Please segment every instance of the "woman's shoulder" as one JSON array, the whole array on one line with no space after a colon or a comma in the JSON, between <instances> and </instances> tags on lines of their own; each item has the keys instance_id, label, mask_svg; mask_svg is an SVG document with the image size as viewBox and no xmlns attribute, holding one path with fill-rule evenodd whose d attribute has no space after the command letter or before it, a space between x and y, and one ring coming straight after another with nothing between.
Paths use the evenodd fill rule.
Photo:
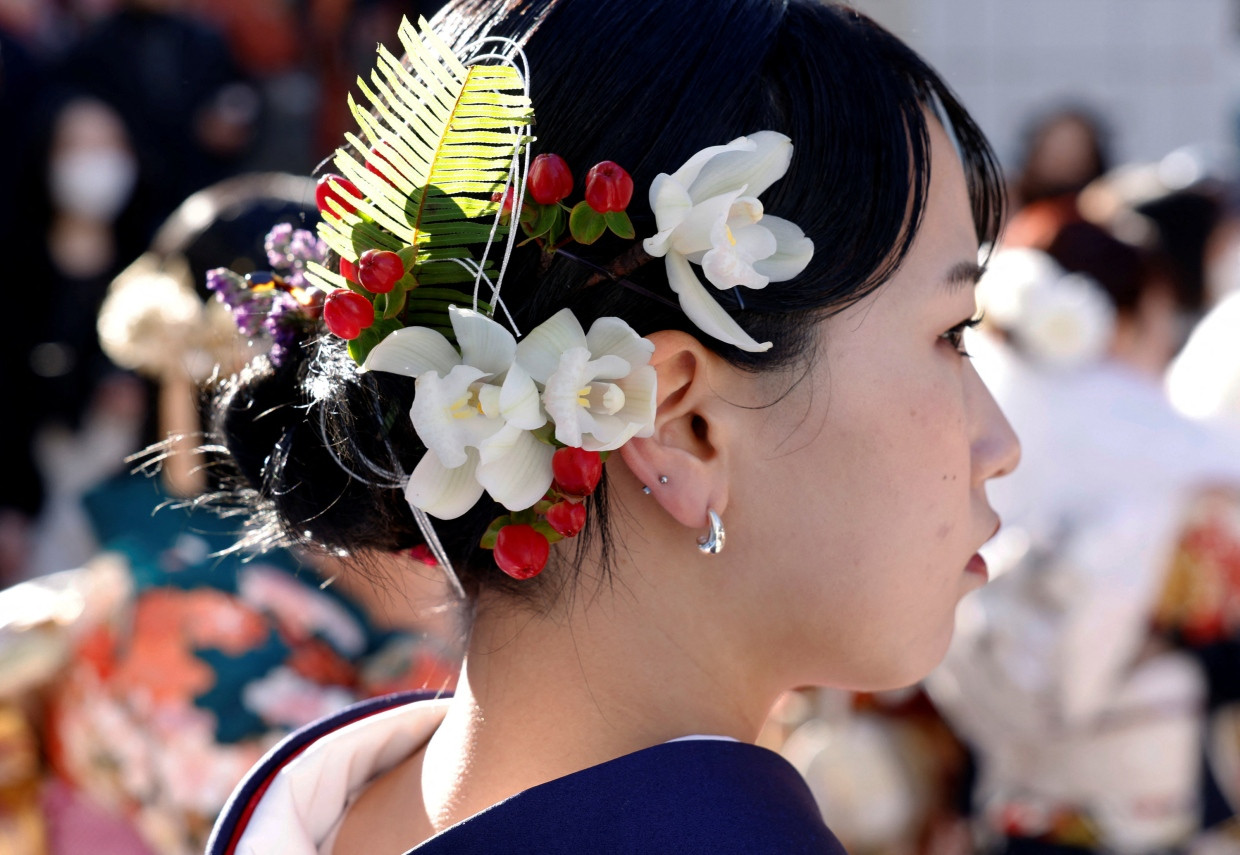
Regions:
<instances>
[{"instance_id":1,"label":"woman's shoulder","mask_svg":"<svg viewBox=\"0 0 1240 855\"><path fill-rule=\"evenodd\" d=\"M528 789L448 829L410 851L419 855L502 851L508 853L632 853L654 851L730 853L843 853L843 848L826 827L810 791L796 771L776 753L748 744L715 739L694 739L654 746ZM207 855L227 855L276 851L314 855L330 835L354 791L368 779L413 752L440 723L446 702L423 693L407 693L361 703L292 735L270 752L238 789L216 825Z\"/></svg>"}]
</instances>

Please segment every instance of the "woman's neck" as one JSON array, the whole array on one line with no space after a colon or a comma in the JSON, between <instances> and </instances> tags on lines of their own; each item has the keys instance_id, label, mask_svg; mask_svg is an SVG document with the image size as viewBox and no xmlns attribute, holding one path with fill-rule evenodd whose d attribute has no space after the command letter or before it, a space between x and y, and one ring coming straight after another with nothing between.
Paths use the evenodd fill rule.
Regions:
<instances>
[{"instance_id":1,"label":"woman's neck","mask_svg":"<svg viewBox=\"0 0 1240 855\"><path fill-rule=\"evenodd\" d=\"M541 616L486 595L481 600L457 695L444 722L428 744L422 769L423 797L434 826L444 828L524 789L682 735L706 733L753 741L777 692L761 690L723 643L702 642L711 636L685 620L671 621L656 598L621 594L619 585L593 596L583 591L563 613Z\"/></svg>"}]
</instances>

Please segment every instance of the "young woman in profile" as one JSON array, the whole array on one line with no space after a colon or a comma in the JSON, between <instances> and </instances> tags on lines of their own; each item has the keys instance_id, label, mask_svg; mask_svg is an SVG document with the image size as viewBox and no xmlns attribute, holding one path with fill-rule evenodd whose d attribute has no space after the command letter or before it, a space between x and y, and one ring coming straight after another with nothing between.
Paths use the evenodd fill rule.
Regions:
<instances>
[{"instance_id":1,"label":"young woman in profile","mask_svg":"<svg viewBox=\"0 0 1240 855\"><path fill-rule=\"evenodd\" d=\"M999 527L984 486L1016 465L1018 443L963 351L961 336L973 320L979 243L994 240L1003 198L995 160L981 133L936 74L897 39L854 10L813 1L539 0L517 4L460 0L431 22L438 39L466 64L492 62L500 48L478 49L480 37L512 39L525 52L534 118L533 167L512 181L526 234L505 262L499 296L482 284L483 305L462 301L436 322L379 319L415 277L431 283L398 216L432 198L414 185L416 151L389 142L404 129L376 130L344 179L326 181L325 218L343 262L319 278L330 293L322 325L275 365L259 358L221 391L218 429L273 532L334 550L405 549L428 541L471 599L473 631L454 697L396 696L321 722L273 751L238 791L216 828L211 853L590 852L840 852L805 786L783 759L751 744L779 693L808 683L878 691L922 678L946 652L957 601L987 578L977 550Z\"/></svg>"}]
</instances>

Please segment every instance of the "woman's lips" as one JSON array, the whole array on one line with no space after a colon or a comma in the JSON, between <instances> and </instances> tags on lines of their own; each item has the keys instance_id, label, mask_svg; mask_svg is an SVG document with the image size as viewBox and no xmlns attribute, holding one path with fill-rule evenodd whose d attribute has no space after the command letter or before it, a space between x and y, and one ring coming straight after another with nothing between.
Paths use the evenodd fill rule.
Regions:
<instances>
[{"instance_id":1,"label":"woman's lips","mask_svg":"<svg viewBox=\"0 0 1240 855\"><path fill-rule=\"evenodd\" d=\"M988 580L989 577L987 564L980 554L975 553L969 560L965 568L966 572L975 574L983 578Z\"/></svg>"}]
</instances>

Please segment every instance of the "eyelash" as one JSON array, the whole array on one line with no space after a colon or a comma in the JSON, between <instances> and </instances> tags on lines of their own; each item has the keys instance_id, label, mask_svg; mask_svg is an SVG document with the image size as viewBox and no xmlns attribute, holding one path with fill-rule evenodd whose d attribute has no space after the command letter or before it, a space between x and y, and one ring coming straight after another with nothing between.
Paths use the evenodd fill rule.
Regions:
<instances>
[{"instance_id":1,"label":"eyelash","mask_svg":"<svg viewBox=\"0 0 1240 855\"><path fill-rule=\"evenodd\" d=\"M963 345L964 330L975 328L982 322L984 314L978 314L977 316L961 322L940 336L941 339L950 343L959 354L965 357L971 356Z\"/></svg>"}]
</instances>

